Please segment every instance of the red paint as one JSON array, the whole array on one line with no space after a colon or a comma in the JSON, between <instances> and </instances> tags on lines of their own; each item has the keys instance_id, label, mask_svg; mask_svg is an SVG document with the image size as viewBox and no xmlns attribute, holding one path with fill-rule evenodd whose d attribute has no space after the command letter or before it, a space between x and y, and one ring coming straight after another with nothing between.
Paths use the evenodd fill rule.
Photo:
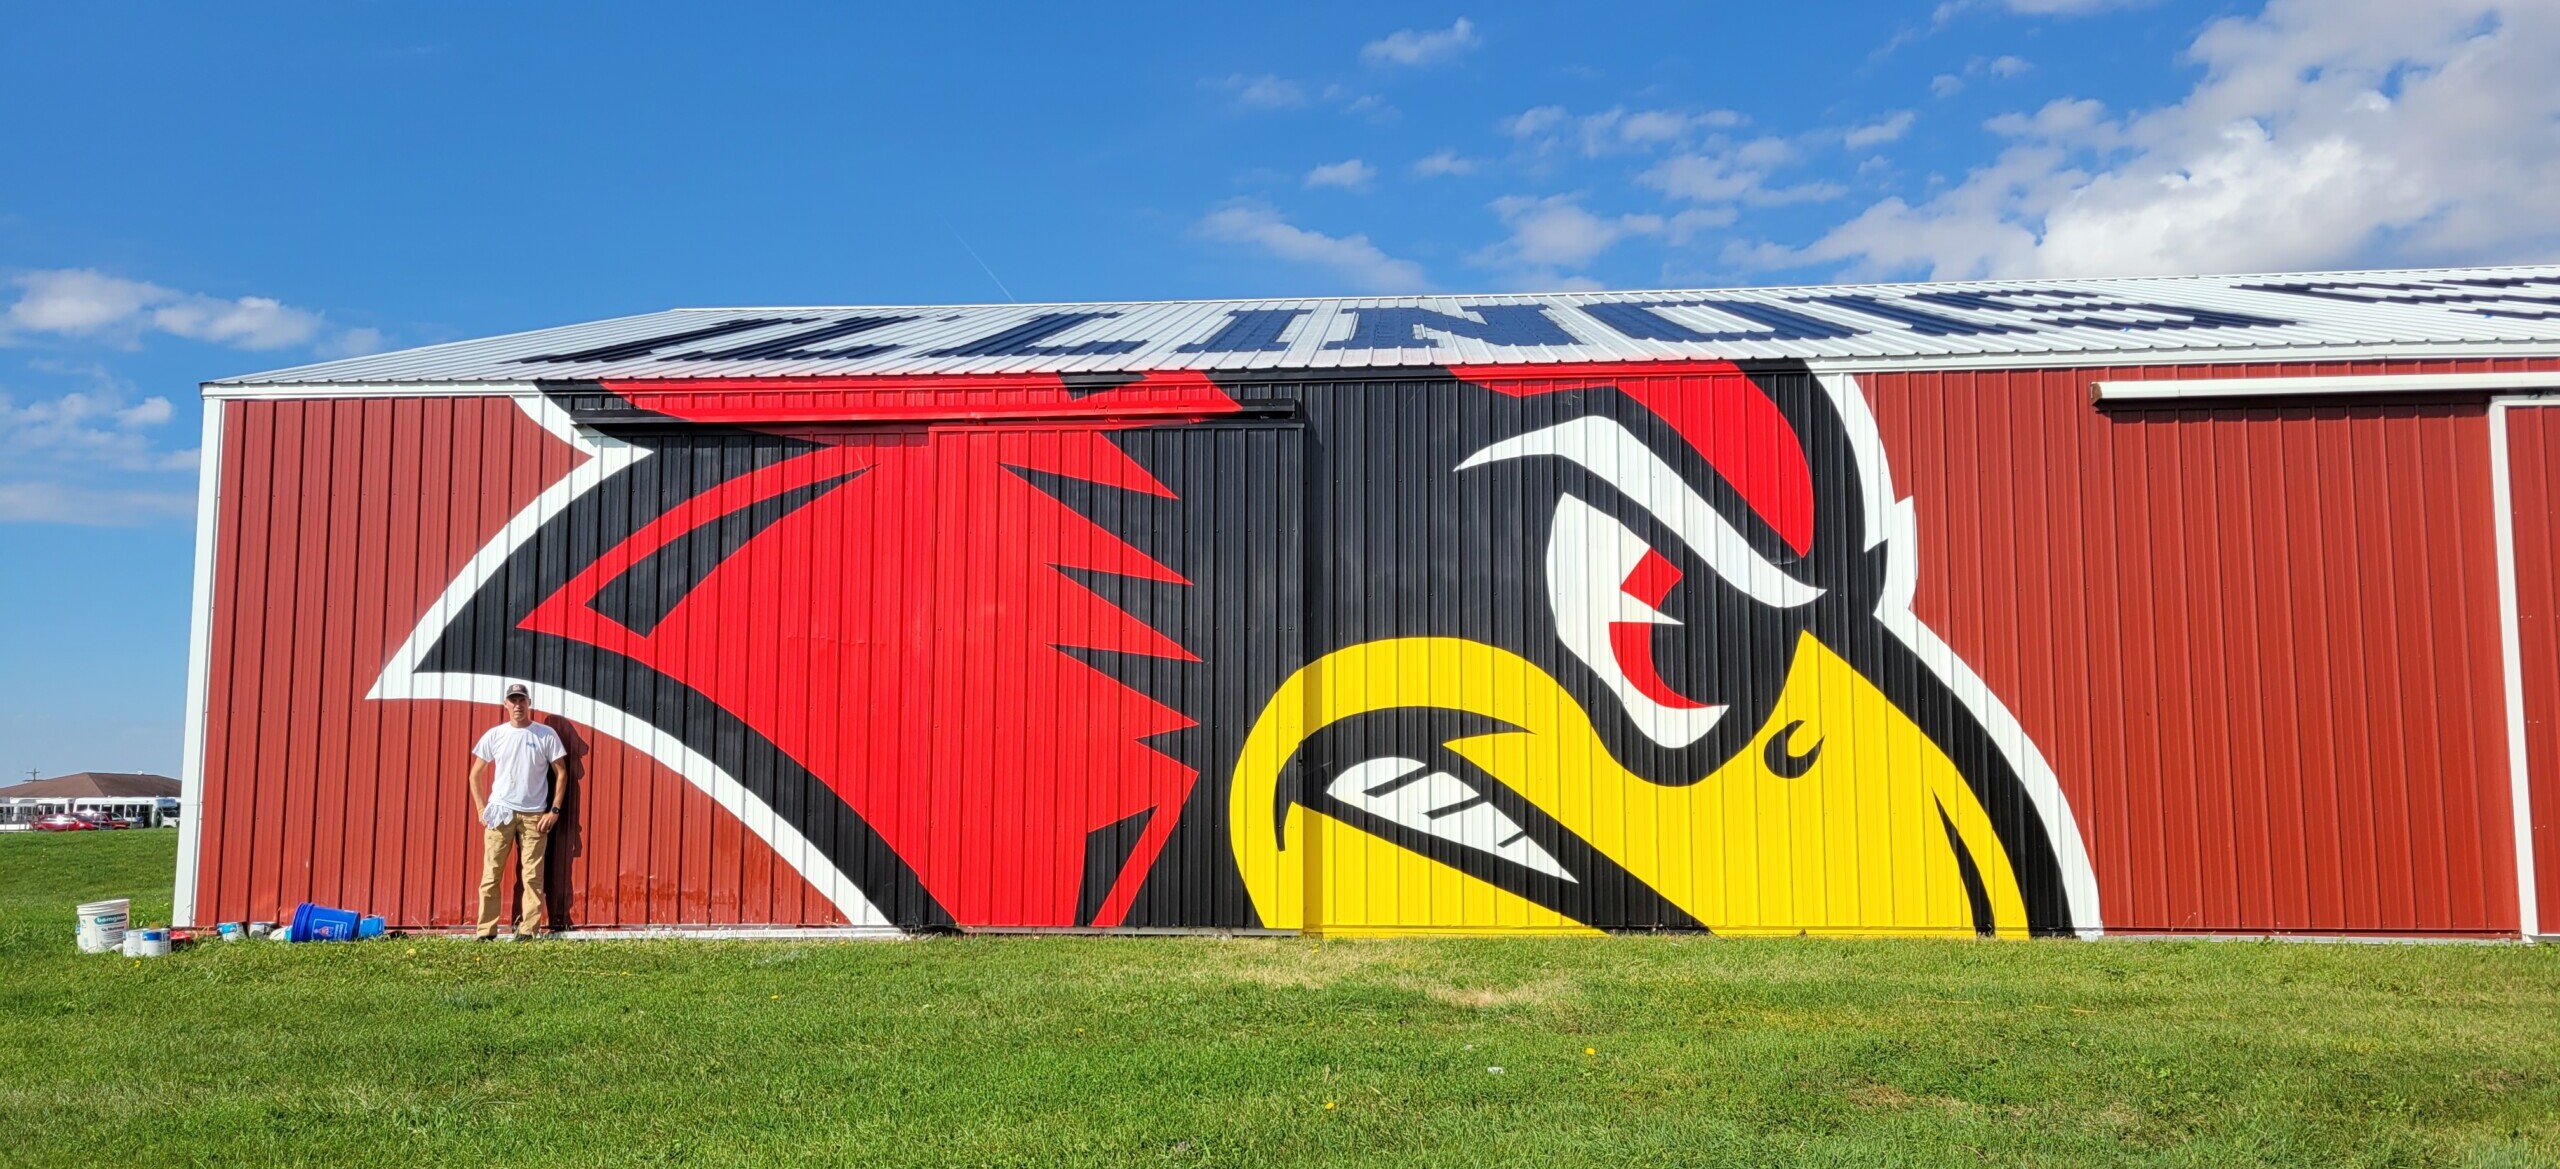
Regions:
<instances>
[{"instance_id":1,"label":"red paint","mask_svg":"<svg viewBox=\"0 0 2560 1169\"><path fill-rule=\"evenodd\" d=\"M1812 478L1794 428L1756 383L1727 362L1684 363L1668 370L1663 363L1635 362L1581 365L1451 367L1451 374L1505 393L1524 396L1612 384L1669 422L1798 555L1811 548L1814 505Z\"/></svg>"},{"instance_id":2,"label":"red paint","mask_svg":"<svg viewBox=\"0 0 2560 1169\"><path fill-rule=\"evenodd\" d=\"M880 377L617 380L601 383L643 409L691 421L751 425L806 422L905 422L973 420L1093 419L1211 417L1235 413L1239 405L1200 371L1161 371L1135 375L1128 382L1095 392L1083 392L1056 374L973 377L918 375Z\"/></svg>"},{"instance_id":3,"label":"red paint","mask_svg":"<svg viewBox=\"0 0 2560 1169\"><path fill-rule=\"evenodd\" d=\"M2560 932L2560 406L2518 407L2508 413L2519 638L2532 853L2542 933Z\"/></svg>"},{"instance_id":4,"label":"red paint","mask_svg":"<svg viewBox=\"0 0 2560 1169\"><path fill-rule=\"evenodd\" d=\"M1668 708L1686 710L1704 709L1706 705L1679 693L1662 678L1654 655L1653 638L1657 625L1650 622L1611 622L1610 639L1614 657L1632 685L1647 698ZM1656 550L1649 549L1620 587L1623 592L1648 606L1658 606L1682 577L1680 570Z\"/></svg>"},{"instance_id":5,"label":"red paint","mask_svg":"<svg viewBox=\"0 0 2560 1169\"><path fill-rule=\"evenodd\" d=\"M2093 410L2091 380L2367 374L2533 367L2509 363L2353 363L2048 371L1905 373L1861 376L1886 444L1897 492L1916 507L1920 561L1915 613L1989 683L2057 772L2090 847L2109 930L2440 934L2513 932L2516 923L2485 405L2448 398Z\"/></svg>"},{"instance_id":6,"label":"red paint","mask_svg":"<svg viewBox=\"0 0 2560 1169\"><path fill-rule=\"evenodd\" d=\"M402 928L462 927L475 917L479 838L463 788L468 744L503 715L495 706L429 701L380 702L364 697L381 665L459 568L540 490L573 468L579 458L502 398L226 403L212 652L209 698L197 920L280 920L301 899L323 900L380 913ZM582 752L575 761L572 827L553 843L552 901L573 923L597 926L677 923L675 914L652 912L650 890L692 883L737 909L729 919L689 919L708 926L761 918L816 925L842 920L758 842L709 847L720 812L692 785L631 748L553 718ZM624 841L699 839L697 871L678 872Z\"/></svg>"},{"instance_id":7,"label":"red paint","mask_svg":"<svg viewBox=\"0 0 2560 1169\"><path fill-rule=\"evenodd\" d=\"M964 925L1073 926L1088 834L1140 812L1152 817L1094 923L1116 924L1168 833L1196 775L1139 740L1190 725L1184 717L1089 668L1060 646L1192 661L1192 653L1074 582L1062 567L1183 584L1181 577L1051 498L1012 469L1033 468L1162 496L1166 490L1092 429L974 430L814 436L821 449L711 489L610 549L534 611L524 627L619 653L697 690L772 738L792 758L835 788L918 873L928 891ZM667 543L767 498L851 474L852 478L786 517L717 567L646 635L622 627L592 606L598 592ZM880 711L874 720L808 717L812 695L869 692L850 709ZM849 568L813 574L797 557L826 546ZM746 662L736 643L779 647L771 661ZM1077 807L1030 815L1039 801L1071 797ZM906 708L889 717L883 697ZM987 620L999 610L1026 620Z\"/></svg>"},{"instance_id":8,"label":"red paint","mask_svg":"<svg viewBox=\"0 0 2560 1169\"><path fill-rule=\"evenodd\" d=\"M2446 399L2092 409L2090 380L2527 369L2504 362L1864 374L1899 496L1917 511L1918 614L2016 716L2078 812L2110 930L2492 935L2517 928L2485 409ZM853 384L631 384L653 411L767 428L800 419L1050 411L1042 427L799 427L822 444L643 527L539 607L529 624L648 662L754 719L867 817L957 918L978 924L1071 925L1087 832L1143 812L1152 819L1094 921L1119 922L1196 777L1143 742L1183 720L1056 649L1083 645L1183 661L1194 653L1087 593L1053 565L1176 580L1172 570L1057 504L1015 472L1020 467L1161 496L1166 489L1099 436L1115 419L1232 412L1235 400L1200 376L1180 374L1077 398L1055 377ZM478 841L461 788L465 747L499 712L459 702L369 700L373 677L457 572L578 456L501 398L231 402L225 406L197 920L276 919L305 897L360 906L408 927L462 925L472 916ZM566 725L581 747L572 831L555 844L554 901L579 925L831 924L834 907L708 797L635 746ZM1810 486L1736 370L1716 365L1461 370L1523 396L1609 379L1669 419L1790 545L1810 544ZM2560 906L2560 413L2513 414L2520 611L2541 901ZM805 483L860 472L751 544L644 636L586 607L615 571L701 524ZM1647 560L1624 585L1657 603L1677 582ZM735 650L740 629L780 657L752 662ZM1662 680L1622 643L1630 678Z\"/></svg>"}]
</instances>

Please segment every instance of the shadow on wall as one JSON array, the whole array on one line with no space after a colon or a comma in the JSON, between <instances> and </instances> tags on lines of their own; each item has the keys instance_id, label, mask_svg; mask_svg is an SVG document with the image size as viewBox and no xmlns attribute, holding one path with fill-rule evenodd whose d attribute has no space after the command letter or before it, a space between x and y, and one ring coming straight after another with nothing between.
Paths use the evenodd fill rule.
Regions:
<instances>
[{"instance_id":1,"label":"shadow on wall","mask_svg":"<svg viewBox=\"0 0 2560 1169\"><path fill-rule=\"evenodd\" d=\"M560 737L567 752L565 775L566 791L560 798L562 813L549 842L544 873L547 926L553 930L573 928L577 885L571 878L573 863L584 852L581 812L582 795L592 743L580 726L558 714L544 714L540 719Z\"/></svg>"}]
</instances>

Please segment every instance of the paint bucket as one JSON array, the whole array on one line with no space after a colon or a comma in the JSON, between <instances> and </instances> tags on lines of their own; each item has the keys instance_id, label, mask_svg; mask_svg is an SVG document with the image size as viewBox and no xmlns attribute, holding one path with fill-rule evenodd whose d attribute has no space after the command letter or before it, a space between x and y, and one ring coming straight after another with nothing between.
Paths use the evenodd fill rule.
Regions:
<instances>
[{"instance_id":1,"label":"paint bucket","mask_svg":"<svg viewBox=\"0 0 2560 1169\"><path fill-rule=\"evenodd\" d=\"M275 935L275 922L254 921L247 924L246 936L251 939L265 939Z\"/></svg>"},{"instance_id":2,"label":"paint bucket","mask_svg":"<svg viewBox=\"0 0 2560 1169\"><path fill-rule=\"evenodd\" d=\"M171 951L170 932L166 929L129 930L124 939L124 951L127 956L135 958L145 958L167 956Z\"/></svg>"},{"instance_id":3,"label":"paint bucket","mask_svg":"<svg viewBox=\"0 0 2560 1169\"><path fill-rule=\"evenodd\" d=\"M112 953L120 947L126 934L129 921L130 899L114 899L78 905L77 910L79 922L77 935L79 948L83 953Z\"/></svg>"},{"instance_id":4,"label":"paint bucket","mask_svg":"<svg viewBox=\"0 0 2560 1169\"><path fill-rule=\"evenodd\" d=\"M386 926L385 919L378 915L364 915L360 920L356 935L359 940L372 939L383 936Z\"/></svg>"},{"instance_id":5,"label":"paint bucket","mask_svg":"<svg viewBox=\"0 0 2560 1169\"><path fill-rule=\"evenodd\" d=\"M323 906L307 902L297 906L291 922L289 940L299 942L355 940L363 915L355 911Z\"/></svg>"},{"instance_id":6,"label":"paint bucket","mask_svg":"<svg viewBox=\"0 0 2560 1169\"><path fill-rule=\"evenodd\" d=\"M222 941L229 942L241 941L246 936L242 923L234 922L218 923L217 930Z\"/></svg>"}]
</instances>

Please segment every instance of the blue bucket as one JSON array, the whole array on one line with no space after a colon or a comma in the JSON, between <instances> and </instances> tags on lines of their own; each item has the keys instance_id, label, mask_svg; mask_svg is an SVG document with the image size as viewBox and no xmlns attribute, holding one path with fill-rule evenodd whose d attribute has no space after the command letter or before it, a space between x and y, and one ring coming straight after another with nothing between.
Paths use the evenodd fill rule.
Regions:
<instances>
[{"instance_id":1,"label":"blue bucket","mask_svg":"<svg viewBox=\"0 0 2560 1169\"><path fill-rule=\"evenodd\" d=\"M360 921L357 932L357 938L361 940L378 938L384 935L386 924L385 919L378 915L364 915Z\"/></svg>"},{"instance_id":2,"label":"blue bucket","mask_svg":"<svg viewBox=\"0 0 2560 1169\"><path fill-rule=\"evenodd\" d=\"M357 937L363 915L351 910L333 908L306 902L296 907L289 928L289 940L293 942L334 941L352 941Z\"/></svg>"}]
</instances>

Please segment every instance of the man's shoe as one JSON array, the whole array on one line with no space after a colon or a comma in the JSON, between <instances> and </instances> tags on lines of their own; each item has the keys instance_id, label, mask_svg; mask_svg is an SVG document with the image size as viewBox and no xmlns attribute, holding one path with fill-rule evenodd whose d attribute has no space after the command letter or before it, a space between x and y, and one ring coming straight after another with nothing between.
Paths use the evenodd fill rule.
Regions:
<instances>
[{"instance_id":1,"label":"man's shoe","mask_svg":"<svg viewBox=\"0 0 2560 1169\"><path fill-rule=\"evenodd\" d=\"M476 942L487 942L494 941L497 936L493 934L474 934L472 940Z\"/></svg>"}]
</instances>

